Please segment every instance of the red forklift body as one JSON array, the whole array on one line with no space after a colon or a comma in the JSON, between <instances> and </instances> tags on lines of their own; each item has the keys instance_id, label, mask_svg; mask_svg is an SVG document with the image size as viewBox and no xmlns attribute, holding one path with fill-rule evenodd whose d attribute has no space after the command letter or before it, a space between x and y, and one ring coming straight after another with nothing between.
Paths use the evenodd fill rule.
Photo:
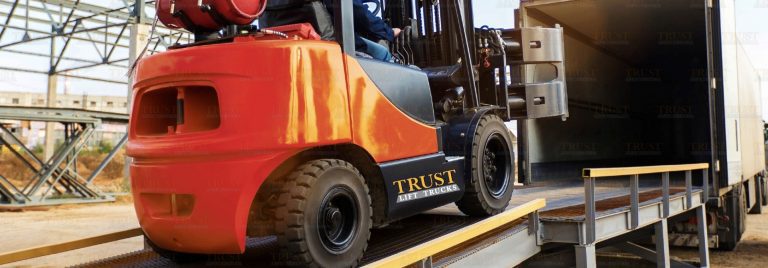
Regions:
<instances>
[{"instance_id":1,"label":"red forklift body","mask_svg":"<svg viewBox=\"0 0 768 268\"><path fill-rule=\"evenodd\" d=\"M132 188L138 218L151 247L162 256L175 260L200 254L236 254L244 252L246 237L276 236L278 247L277 262L299 266L342 267L357 266L364 255L372 229L451 203L468 216L488 217L502 212L508 207L514 184L514 157L511 134L504 122L514 116L536 118L567 115L561 78L539 84L529 92L527 83L513 81L513 64L555 62L555 74L563 73L557 59L525 57L523 37L550 33L541 42L548 51L562 51L561 47L548 45L562 39L562 30L552 29L525 34L517 30L477 29L461 26L473 16L452 0L438 10L455 23L445 23L441 40L422 40L418 25L407 26L390 49L396 62L378 61L356 51L354 9L352 0L334 0L329 6L316 1L290 0L291 6L270 8L270 14L255 27L250 21L261 13L264 1L216 0L162 0L158 2L158 17L163 24L187 29L195 34L195 43L174 46L170 50L139 61L133 87L134 94L127 154L135 159L131 166ZM315 30L331 25L334 34L324 33L321 41ZM417 47L435 41L442 45L434 46ZM491 47L475 47L476 40ZM474 65L481 58L488 64ZM412 5L391 5L405 9ZM533 55L560 55L548 52ZM404 10L398 14L415 14Z\"/></svg>"},{"instance_id":2,"label":"red forklift body","mask_svg":"<svg viewBox=\"0 0 768 268\"><path fill-rule=\"evenodd\" d=\"M414 120L392 104L371 81L354 58L343 55L339 45L333 42L304 40L260 40L255 36L236 37L231 43L182 48L149 57L139 62L134 87L134 104L127 153L136 160L131 166L132 190L140 223L148 237L162 248L181 252L202 253L243 253L250 206L260 187L275 169L292 157L306 150L327 145L352 144L365 150L377 163L437 153L437 128Z\"/></svg>"}]
</instances>

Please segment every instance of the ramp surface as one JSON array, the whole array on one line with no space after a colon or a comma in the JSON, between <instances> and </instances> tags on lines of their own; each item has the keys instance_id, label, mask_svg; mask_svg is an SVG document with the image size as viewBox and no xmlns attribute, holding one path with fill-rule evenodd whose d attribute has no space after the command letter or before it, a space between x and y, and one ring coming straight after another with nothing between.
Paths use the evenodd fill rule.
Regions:
<instances>
[{"instance_id":1,"label":"ramp surface","mask_svg":"<svg viewBox=\"0 0 768 268\"><path fill-rule=\"evenodd\" d=\"M367 252L363 258L362 265L373 262L470 225L483 219L464 216L453 204L393 223L386 227L372 232ZM185 264L177 264L159 256L150 250L146 250L85 264L80 267L126 266L135 267L169 267L211 265L224 266L242 266L277 267L275 255L277 245L274 237L248 238L246 253L241 255L207 256L196 262ZM547 198L547 207L541 210L541 220L573 221L583 219L584 212L584 186L582 182L574 180L555 184L543 184L515 189L510 206L512 208L538 198ZM462 263L466 256L478 253L483 249L510 237L517 236L523 237L523 233L528 233L528 224L525 219L521 219L480 237L466 242L460 247L449 250L435 257L434 264L438 266ZM616 186L626 180L608 180L602 180L596 189L596 197L599 213L607 214L626 209L629 204L629 189ZM641 183L641 200L647 203L657 199L662 195L655 183ZM674 188L670 193L677 196L682 190Z\"/></svg>"}]
</instances>

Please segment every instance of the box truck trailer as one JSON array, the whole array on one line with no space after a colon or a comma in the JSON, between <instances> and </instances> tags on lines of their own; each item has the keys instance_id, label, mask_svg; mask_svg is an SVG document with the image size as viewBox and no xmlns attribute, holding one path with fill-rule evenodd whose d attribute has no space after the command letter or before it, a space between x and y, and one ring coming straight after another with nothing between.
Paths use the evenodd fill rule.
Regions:
<instances>
[{"instance_id":1,"label":"box truck trailer","mask_svg":"<svg viewBox=\"0 0 768 268\"><path fill-rule=\"evenodd\" d=\"M712 172L694 179L706 184L713 245L733 249L745 229L745 213L759 212L766 193L759 78L738 40L733 0L522 0L517 29L503 30L465 23L473 20L472 1L449 1L432 8L404 0L388 2L384 15L394 25L406 25L406 35L391 44L399 65L359 57L355 51L352 3L348 0L333 0L335 41L321 40L318 26L289 20L269 23L269 16L286 11L259 1L157 1L160 19L167 27L180 27L196 32L196 43L183 45L138 61L134 86L135 101L127 152L135 160L131 167L132 188L142 229L157 252L178 260L202 254L244 253L247 237L277 236L282 259L301 265L353 266L361 262L372 230L430 209L454 202L465 215L494 216L507 208L511 197L514 159L504 121L519 120L519 178L525 183L579 179L583 168L708 163ZM683 217L674 227L683 238L696 222ZM264 29L247 25L266 10ZM248 12L235 12L235 6Z\"/></svg>"},{"instance_id":2,"label":"box truck trailer","mask_svg":"<svg viewBox=\"0 0 768 268\"><path fill-rule=\"evenodd\" d=\"M706 182L710 185L708 208L711 225L710 241L721 248L733 249L745 230L745 213L760 212L766 195L765 171L766 167L761 115L760 78L741 44L743 35L736 30L735 0L522 0L517 21L519 27L553 27L558 24L564 29L565 65L570 117L564 122L558 118L519 121L521 144L519 167L522 181L529 183L579 178L582 168L598 166L619 166L706 162L712 167ZM549 67L533 65L524 70L525 79L536 80Z\"/></svg>"}]
</instances>

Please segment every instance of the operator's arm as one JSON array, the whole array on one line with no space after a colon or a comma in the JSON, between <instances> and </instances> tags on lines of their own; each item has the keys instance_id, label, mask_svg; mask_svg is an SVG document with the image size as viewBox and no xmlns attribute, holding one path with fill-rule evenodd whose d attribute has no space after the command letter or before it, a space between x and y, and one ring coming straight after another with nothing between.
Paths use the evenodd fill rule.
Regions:
<instances>
[{"instance_id":1,"label":"operator's arm","mask_svg":"<svg viewBox=\"0 0 768 268\"><path fill-rule=\"evenodd\" d=\"M363 0L354 0L353 3L355 31L364 37L375 42L382 40L393 41L395 36L392 28L384 21L370 12L367 5L363 4Z\"/></svg>"}]
</instances>

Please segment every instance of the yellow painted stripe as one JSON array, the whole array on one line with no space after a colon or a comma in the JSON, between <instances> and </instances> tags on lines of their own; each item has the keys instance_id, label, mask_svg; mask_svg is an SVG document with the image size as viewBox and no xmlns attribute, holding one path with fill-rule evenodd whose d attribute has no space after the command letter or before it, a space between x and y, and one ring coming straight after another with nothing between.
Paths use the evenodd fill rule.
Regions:
<instances>
[{"instance_id":1,"label":"yellow painted stripe","mask_svg":"<svg viewBox=\"0 0 768 268\"><path fill-rule=\"evenodd\" d=\"M45 256L59 253L83 248L116 241L124 239L143 235L142 228L136 228L128 230L77 240L61 243L42 246L5 253L0 253L0 264L6 264L23 260Z\"/></svg>"},{"instance_id":2,"label":"yellow painted stripe","mask_svg":"<svg viewBox=\"0 0 768 268\"><path fill-rule=\"evenodd\" d=\"M583 170L583 178L595 178L619 176L627 176L634 175L649 174L695 170L701 170L710 168L708 163L700 163L698 164L670 165L655 166L633 167L603 168L589 168Z\"/></svg>"},{"instance_id":3,"label":"yellow painted stripe","mask_svg":"<svg viewBox=\"0 0 768 268\"><path fill-rule=\"evenodd\" d=\"M537 199L502 213L443 236L419 245L365 266L370 268L387 267L404 267L431 256L451 248L478 236L521 218L546 206L546 199Z\"/></svg>"}]
</instances>

